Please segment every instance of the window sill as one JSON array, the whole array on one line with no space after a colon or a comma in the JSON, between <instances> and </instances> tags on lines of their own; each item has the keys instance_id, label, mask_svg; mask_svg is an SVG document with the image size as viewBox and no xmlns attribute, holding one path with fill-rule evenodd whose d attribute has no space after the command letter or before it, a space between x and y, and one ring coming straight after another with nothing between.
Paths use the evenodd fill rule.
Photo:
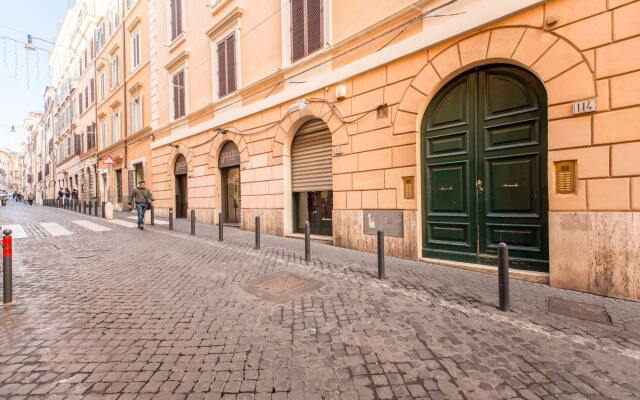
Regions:
<instances>
[{"instance_id":1,"label":"window sill","mask_svg":"<svg viewBox=\"0 0 640 400\"><path fill-rule=\"evenodd\" d=\"M186 41L186 33L187 32L183 31L175 38L167 44L167 46L169 53L171 53L175 51L180 45Z\"/></svg>"}]
</instances>

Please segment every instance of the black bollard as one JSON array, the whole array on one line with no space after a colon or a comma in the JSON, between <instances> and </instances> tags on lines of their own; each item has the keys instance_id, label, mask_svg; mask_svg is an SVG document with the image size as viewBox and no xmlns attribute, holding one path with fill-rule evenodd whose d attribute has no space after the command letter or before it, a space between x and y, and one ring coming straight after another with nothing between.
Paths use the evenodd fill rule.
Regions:
<instances>
[{"instance_id":1,"label":"black bollard","mask_svg":"<svg viewBox=\"0 0 640 400\"><path fill-rule=\"evenodd\" d=\"M384 246L384 233L382 229L378 229L377 234L377 247L378 269L378 279L384 280L386 278L385 269Z\"/></svg>"},{"instance_id":2,"label":"black bollard","mask_svg":"<svg viewBox=\"0 0 640 400\"><path fill-rule=\"evenodd\" d=\"M13 302L12 293L12 231L6 228L3 232L3 239L2 243L3 247L3 304L9 304Z\"/></svg>"},{"instance_id":3,"label":"black bollard","mask_svg":"<svg viewBox=\"0 0 640 400\"><path fill-rule=\"evenodd\" d=\"M311 256L311 252L310 225L309 221L305 221L305 239L304 237L305 244L304 242L305 250L305 260L306 262L310 262Z\"/></svg>"},{"instance_id":4,"label":"black bollard","mask_svg":"<svg viewBox=\"0 0 640 400\"><path fill-rule=\"evenodd\" d=\"M101 210L102 217L103 219L106 218L105 206L106 202L103 201L101 205L102 205Z\"/></svg>"},{"instance_id":5,"label":"black bollard","mask_svg":"<svg viewBox=\"0 0 640 400\"><path fill-rule=\"evenodd\" d=\"M260 250L260 216L256 216L255 219L255 248L256 250Z\"/></svg>"},{"instance_id":6,"label":"black bollard","mask_svg":"<svg viewBox=\"0 0 640 400\"><path fill-rule=\"evenodd\" d=\"M498 273L499 295L499 310L507 312L510 310L509 279L509 263L508 246L502 241L498 246Z\"/></svg>"},{"instance_id":7,"label":"black bollard","mask_svg":"<svg viewBox=\"0 0 640 400\"><path fill-rule=\"evenodd\" d=\"M98 217L98 204L96 199L94 206L94 216Z\"/></svg>"},{"instance_id":8,"label":"black bollard","mask_svg":"<svg viewBox=\"0 0 640 400\"><path fill-rule=\"evenodd\" d=\"M218 239L221 243L223 240L223 217L222 213L219 213L219 225L218 223L219 231L219 237Z\"/></svg>"},{"instance_id":9,"label":"black bollard","mask_svg":"<svg viewBox=\"0 0 640 400\"><path fill-rule=\"evenodd\" d=\"M153 226L154 226L155 214L154 210L156 209L152 206L151 205L150 212L150 225Z\"/></svg>"},{"instance_id":10,"label":"black bollard","mask_svg":"<svg viewBox=\"0 0 640 400\"><path fill-rule=\"evenodd\" d=\"M192 209L191 212L191 235L194 236L195 236L195 225L196 221L195 210Z\"/></svg>"},{"instance_id":11,"label":"black bollard","mask_svg":"<svg viewBox=\"0 0 640 400\"><path fill-rule=\"evenodd\" d=\"M173 230L173 208L169 208L169 212L168 216L169 222L169 230Z\"/></svg>"},{"instance_id":12,"label":"black bollard","mask_svg":"<svg viewBox=\"0 0 640 400\"><path fill-rule=\"evenodd\" d=\"M85 202L82 203L83 207L83 214L85 214L86 216L87 212L87 203Z\"/></svg>"},{"instance_id":13,"label":"black bollard","mask_svg":"<svg viewBox=\"0 0 640 400\"><path fill-rule=\"evenodd\" d=\"M90 200L88 203L88 215L92 215L92 211L93 201Z\"/></svg>"}]
</instances>

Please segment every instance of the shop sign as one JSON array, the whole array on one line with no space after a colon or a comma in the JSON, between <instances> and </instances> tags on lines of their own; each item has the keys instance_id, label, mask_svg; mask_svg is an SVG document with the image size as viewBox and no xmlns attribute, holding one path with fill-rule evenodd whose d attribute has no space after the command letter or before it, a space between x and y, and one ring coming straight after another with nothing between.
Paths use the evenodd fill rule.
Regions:
<instances>
[{"instance_id":1,"label":"shop sign","mask_svg":"<svg viewBox=\"0 0 640 400\"><path fill-rule=\"evenodd\" d=\"M376 235L378 229L382 229L385 236L400 237L404 237L403 220L403 211L387 210L364 210L363 214L364 233L370 235Z\"/></svg>"},{"instance_id":2,"label":"shop sign","mask_svg":"<svg viewBox=\"0 0 640 400\"><path fill-rule=\"evenodd\" d=\"M222 168L236 166L240 165L240 157L239 152L236 146L233 142L229 142L224 145L219 157L219 167Z\"/></svg>"}]
</instances>

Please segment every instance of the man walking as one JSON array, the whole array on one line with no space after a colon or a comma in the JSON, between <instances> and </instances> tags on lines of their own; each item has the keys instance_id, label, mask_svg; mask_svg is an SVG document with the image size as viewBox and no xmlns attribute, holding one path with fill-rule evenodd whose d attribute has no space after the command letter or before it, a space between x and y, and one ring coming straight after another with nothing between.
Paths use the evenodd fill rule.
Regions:
<instances>
[{"instance_id":1,"label":"man walking","mask_svg":"<svg viewBox=\"0 0 640 400\"><path fill-rule=\"evenodd\" d=\"M31 207L32 206L35 199L35 194L33 192L29 192L27 198L28 203Z\"/></svg>"},{"instance_id":2,"label":"man walking","mask_svg":"<svg viewBox=\"0 0 640 400\"><path fill-rule=\"evenodd\" d=\"M145 181L140 181L138 187L133 190L130 194L128 204L131 205L134 203L137 211L137 222L139 230L143 230L144 219L145 213L147 209L152 207L153 197L151 193L145 186Z\"/></svg>"}]
</instances>

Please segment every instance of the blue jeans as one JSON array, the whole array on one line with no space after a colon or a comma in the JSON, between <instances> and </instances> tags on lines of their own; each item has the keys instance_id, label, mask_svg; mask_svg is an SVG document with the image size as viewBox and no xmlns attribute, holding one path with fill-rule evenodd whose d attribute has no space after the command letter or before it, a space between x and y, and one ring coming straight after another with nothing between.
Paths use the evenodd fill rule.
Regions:
<instances>
[{"instance_id":1,"label":"blue jeans","mask_svg":"<svg viewBox=\"0 0 640 400\"><path fill-rule=\"evenodd\" d=\"M137 224L139 225L143 225L145 213L147 208L147 204L145 203L142 204L136 203L137 215Z\"/></svg>"}]
</instances>

